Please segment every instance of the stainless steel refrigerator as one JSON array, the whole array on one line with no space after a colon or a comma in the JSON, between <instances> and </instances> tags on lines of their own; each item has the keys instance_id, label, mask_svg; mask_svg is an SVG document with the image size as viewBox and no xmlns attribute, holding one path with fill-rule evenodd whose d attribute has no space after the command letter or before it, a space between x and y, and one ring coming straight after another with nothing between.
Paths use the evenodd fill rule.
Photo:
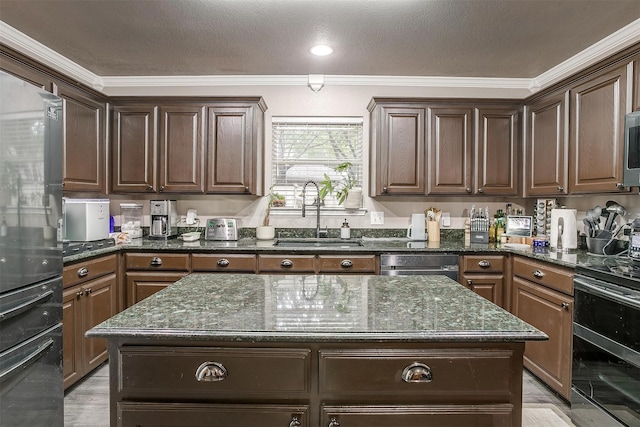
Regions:
<instances>
[{"instance_id":1,"label":"stainless steel refrigerator","mask_svg":"<svg viewBox=\"0 0 640 427\"><path fill-rule=\"evenodd\" d=\"M60 228L62 222L60 217L62 197L62 100L57 97L8 74L0 72L0 426L63 426L62 318L62 246Z\"/></svg>"}]
</instances>

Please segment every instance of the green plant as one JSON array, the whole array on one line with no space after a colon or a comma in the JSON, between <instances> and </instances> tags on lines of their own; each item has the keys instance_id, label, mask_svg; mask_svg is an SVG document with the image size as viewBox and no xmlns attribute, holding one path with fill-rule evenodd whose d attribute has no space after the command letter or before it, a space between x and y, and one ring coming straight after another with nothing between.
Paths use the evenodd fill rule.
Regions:
<instances>
[{"instance_id":1,"label":"green plant","mask_svg":"<svg viewBox=\"0 0 640 427\"><path fill-rule=\"evenodd\" d=\"M333 169L343 177L338 180L333 180L326 174L324 174L324 179L319 184L319 199L324 200L328 194L333 194L335 191L336 199L339 205L343 204L352 188L357 184L352 169L352 162L343 162Z\"/></svg>"},{"instance_id":2,"label":"green plant","mask_svg":"<svg viewBox=\"0 0 640 427\"><path fill-rule=\"evenodd\" d=\"M270 220L270 215L271 207L276 206L284 206L286 200L284 195L278 193L273 191L273 185L270 189L268 196L267 194L268 199L267 206L265 214L263 221L263 226L269 226Z\"/></svg>"}]
</instances>

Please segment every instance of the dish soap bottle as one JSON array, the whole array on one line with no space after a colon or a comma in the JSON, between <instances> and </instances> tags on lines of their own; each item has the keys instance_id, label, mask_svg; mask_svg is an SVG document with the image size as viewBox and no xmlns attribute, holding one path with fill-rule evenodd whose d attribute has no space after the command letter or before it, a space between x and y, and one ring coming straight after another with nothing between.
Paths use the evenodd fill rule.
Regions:
<instances>
[{"instance_id":1,"label":"dish soap bottle","mask_svg":"<svg viewBox=\"0 0 640 427\"><path fill-rule=\"evenodd\" d=\"M346 218L342 225L341 230L341 238L344 239L350 239L350 230L349 223L348 225Z\"/></svg>"}]
</instances>

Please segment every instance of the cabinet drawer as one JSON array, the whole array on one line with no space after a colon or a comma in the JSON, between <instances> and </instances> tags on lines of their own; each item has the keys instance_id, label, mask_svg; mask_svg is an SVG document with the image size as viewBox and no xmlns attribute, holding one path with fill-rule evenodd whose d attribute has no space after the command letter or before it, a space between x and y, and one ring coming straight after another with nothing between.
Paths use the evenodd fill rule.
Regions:
<instances>
[{"instance_id":1,"label":"cabinet drawer","mask_svg":"<svg viewBox=\"0 0 640 427\"><path fill-rule=\"evenodd\" d=\"M304 405L228 404L224 405L208 404L178 403L118 402L117 407L119 426L125 427L168 426L182 427L187 425L195 427L228 426L256 427L277 426L283 427L297 425L301 427L309 427L308 414L308 406ZM296 424L296 420L301 424Z\"/></svg>"},{"instance_id":2,"label":"cabinet drawer","mask_svg":"<svg viewBox=\"0 0 640 427\"><path fill-rule=\"evenodd\" d=\"M321 393L360 395L391 396L414 396L424 398L428 396L459 395L481 392L487 394L506 396L513 388L513 379L509 373L515 368L512 364L513 350L449 349L407 350L382 349L378 350L320 350L320 380L319 385ZM422 377L422 382L406 382L403 378L403 371L410 370L417 376L421 370L430 372L432 377L431 381ZM417 366L416 362L427 367Z\"/></svg>"},{"instance_id":3,"label":"cabinet drawer","mask_svg":"<svg viewBox=\"0 0 640 427\"><path fill-rule=\"evenodd\" d=\"M219 254L192 254L192 269L194 272L201 271L215 271L222 272L226 271L233 272L255 272L257 264L257 259L256 255Z\"/></svg>"},{"instance_id":4,"label":"cabinet drawer","mask_svg":"<svg viewBox=\"0 0 640 427\"><path fill-rule=\"evenodd\" d=\"M465 273L500 273L504 271L504 256L500 255L464 255L462 262L462 268Z\"/></svg>"},{"instance_id":5,"label":"cabinet drawer","mask_svg":"<svg viewBox=\"0 0 640 427\"><path fill-rule=\"evenodd\" d=\"M190 271L190 259L189 254L155 253L142 253L138 254L126 254L126 270L163 270L186 271Z\"/></svg>"},{"instance_id":6,"label":"cabinet drawer","mask_svg":"<svg viewBox=\"0 0 640 427\"><path fill-rule=\"evenodd\" d=\"M315 272L315 255L297 255L293 256L273 255L260 255L258 259L258 268L260 272L311 272L311 273Z\"/></svg>"},{"instance_id":7,"label":"cabinet drawer","mask_svg":"<svg viewBox=\"0 0 640 427\"><path fill-rule=\"evenodd\" d=\"M122 380L119 386L124 398L166 398L170 399L214 397L218 399L237 398L258 398L270 395L280 398L300 398L301 394L308 393L310 388L310 349L237 348L239 349L205 347L201 348L167 347L123 347L119 354Z\"/></svg>"},{"instance_id":8,"label":"cabinet drawer","mask_svg":"<svg viewBox=\"0 0 640 427\"><path fill-rule=\"evenodd\" d=\"M513 275L517 276L529 281L540 284L559 291L569 295L573 295L573 273L571 270L532 260L520 257L515 257L513 264Z\"/></svg>"},{"instance_id":9,"label":"cabinet drawer","mask_svg":"<svg viewBox=\"0 0 640 427\"><path fill-rule=\"evenodd\" d=\"M105 257L94 259L88 261L75 263L64 267L63 270L63 284L65 288L83 282L111 273L115 272L117 268L117 260L115 255L111 255Z\"/></svg>"},{"instance_id":10,"label":"cabinet drawer","mask_svg":"<svg viewBox=\"0 0 640 427\"><path fill-rule=\"evenodd\" d=\"M318 258L318 271L321 273L365 273L376 274L376 256L374 255L359 256L337 255L320 255Z\"/></svg>"}]
</instances>

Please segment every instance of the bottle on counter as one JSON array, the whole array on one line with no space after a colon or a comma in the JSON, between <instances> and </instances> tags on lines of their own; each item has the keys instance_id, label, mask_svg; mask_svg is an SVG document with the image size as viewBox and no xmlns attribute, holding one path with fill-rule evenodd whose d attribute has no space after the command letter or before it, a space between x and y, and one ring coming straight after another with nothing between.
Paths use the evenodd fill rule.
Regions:
<instances>
[{"instance_id":1,"label":"bottle on counter","mask_svg":"<svg viewBox=\"0 0 640 427\"><path fill-rule=\"evenodd\" d=\"M350 237L350 229L349 224L348 224L346 219L345 219L342 225L341 230L341 238L344 239L349 239Z\"/></svg>"},{"instance_id":2,"label":"bottle on counter","mask_svg":"<svg viewBox=\"0 0 640 427\"><path fill-rule=\"evenodd\" d=\"M501 237L505 230L505 216L502 210L498 208L498 210L494 217L495 221L495 234L494 241L497 243L501 242Z\"/></svg>"}]
</instances>

